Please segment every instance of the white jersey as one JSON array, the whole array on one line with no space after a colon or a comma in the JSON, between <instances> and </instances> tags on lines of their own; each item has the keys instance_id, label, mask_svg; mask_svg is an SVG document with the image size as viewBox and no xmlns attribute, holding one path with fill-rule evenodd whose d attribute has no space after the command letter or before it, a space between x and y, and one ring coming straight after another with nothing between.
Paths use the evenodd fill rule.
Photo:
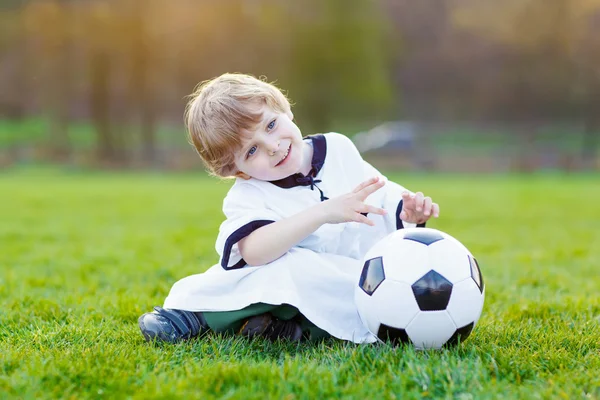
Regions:
<instances>
[{"instance_id":1,"label":"white jersey","mask_svg":"<svg viewBox=\"0 0 600 400\"><path fill-rule=\"evenodd\" d=\"M319 202L351 192L362 182L374 176L384 177L361 157L351 140L341 134L330 133L306 137L313 146L312 170L308 176L298 174L273 182L238 178L224 199L223 208L226 219L221 225L216 243L220 261L203 273L184 278L174 284L164 304L165 308L210 312L239 310L255 303L277 304L289 304L296 307L308 320L335 337L359 343L376 341L375 337L361 322L354 301L354 291L360 276L363 256L374 243L395 230L415 226L399 220L403 188L390 181L366 199L366 203L387 209L386 216L368 215L375 223L374 227L354 222L323 225L278 259L265 265L252 267L246 264L239 251L237 242L255 230L267 224L292 216Z\"/></svg>"}]
</instances>

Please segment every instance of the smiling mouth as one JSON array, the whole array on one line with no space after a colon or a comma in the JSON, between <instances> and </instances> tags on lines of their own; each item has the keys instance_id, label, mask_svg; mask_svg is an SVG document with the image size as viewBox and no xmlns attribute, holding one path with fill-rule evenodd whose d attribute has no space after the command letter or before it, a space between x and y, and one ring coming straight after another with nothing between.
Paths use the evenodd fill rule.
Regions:
<instances>
[{"instance_id":1,"label":"smiling mouth","mask_svg":"<svg viewBox=\"0 0 600 400\"><path fill-rule=\"evenodd\" d=\"M291 143L287 150L282 159L275 165L276 167L280 165L286 161L289 156L289 155L291 152Z\"/></svg>"}]
</instances>

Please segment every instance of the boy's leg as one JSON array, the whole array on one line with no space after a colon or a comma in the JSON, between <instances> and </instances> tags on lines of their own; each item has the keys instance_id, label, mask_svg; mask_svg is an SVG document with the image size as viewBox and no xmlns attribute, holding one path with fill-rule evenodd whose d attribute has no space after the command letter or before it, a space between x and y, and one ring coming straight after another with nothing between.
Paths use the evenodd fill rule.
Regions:
<instances>
[{"instance_id":1,"label":"boy's leg","mask_svg":"<svg viewBox=\"0 0 600 400\"><path fill-rule=\"evenodd\" d=\"M222 312L194 312L156 307L154 312L144 314L139 318L138 323L142 333L147 341L158 340L172 343L196 337L210 329L216 332L224 332L237 333L247 336L263 336L273 340L281 338L293 340L298 340L303 336L311 340L317 340L330 335L313 324L300 313L297 308L290 305L274 305L262 303L255 303L241 310Z\"/></svg>"},{"instance_id":2,"label":"boy's leg","mask_svg":"<svg viewBox=\"0 0 600 400\"><path fill-rule=\"evenodd\" d=\"M254 303L240 310L221 312L204 312L203 314L209 328L216 332L222 332L237 333L249 318L267 313L269 313L278 319L285 321L290 320L299 314L298 310L294 307L289 305L274 305L262 303Z\"/></svg>"},{"instance_id":3,"label":"boy's leg","mask_svg":"<svg viewBox=\"0 0 600 400\"><path fill-rule=\"evenodd\" d=\"M259 325L271 322L268 318L265 320L257 319L267 313L281 321L290 321L294 319L303 335L310 340L314 341L330 337L329 333L319 328L302 315L297 308L287 304L281 305L274 305L262 303L255 303L241 310L222 312L204 312L204 317L210 329L216 332L220 332L239 333L251 318L250 324ZM293 336L296 335L294 331L287 327L287 331Z\"/></svg>"}]
</instances>

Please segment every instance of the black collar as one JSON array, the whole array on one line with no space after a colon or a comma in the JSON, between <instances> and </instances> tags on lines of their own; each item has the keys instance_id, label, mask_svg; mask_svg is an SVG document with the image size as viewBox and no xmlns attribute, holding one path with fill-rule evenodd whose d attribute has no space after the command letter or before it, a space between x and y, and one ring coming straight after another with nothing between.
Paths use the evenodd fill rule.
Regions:
<instances>
[{"instance_id":1,"label":"black collar","mask_svg":"<svg viewBox=\"0 0 600 400\"><path fill-rule=\"evenodd\" d=\"M279 180L271 181L269 182L281 188L290 188L298 186L312 186L314 181L313 178L317 176L324 164L327 150L325 135L320 134L308 136L304 139L311 139L313 146L313 154L311 164L312 167L307 176L303 175L302 173L298 173Z\"/></svg>"}]
</instances>

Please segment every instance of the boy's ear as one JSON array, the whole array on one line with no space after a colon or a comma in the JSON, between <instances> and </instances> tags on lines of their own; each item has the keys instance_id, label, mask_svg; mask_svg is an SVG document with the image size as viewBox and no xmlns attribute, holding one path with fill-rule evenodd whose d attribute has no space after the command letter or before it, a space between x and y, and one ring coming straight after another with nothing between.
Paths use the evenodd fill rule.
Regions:
<instances>
[{"instance_id":1,"label":"boy's ear","mask_svg":"<svg viewBox=\"0 0 600 400\"><path fill-rule=\"evenodd\" d=\"M288 110L287 114L291 121L292 120L294 119L294 116L291 110Z\"/></svg>"},{"instance_id":2,"label":"boy's ear","mask_svg":"<svg viewBox=\"0 0 600 400\"><path fill-rule=\"evenodd\" d=\"M240 171L237 172L233 175L236 177L238 177L247 180L251 178L250 176Z\"/></svg>"}]
</instances>

